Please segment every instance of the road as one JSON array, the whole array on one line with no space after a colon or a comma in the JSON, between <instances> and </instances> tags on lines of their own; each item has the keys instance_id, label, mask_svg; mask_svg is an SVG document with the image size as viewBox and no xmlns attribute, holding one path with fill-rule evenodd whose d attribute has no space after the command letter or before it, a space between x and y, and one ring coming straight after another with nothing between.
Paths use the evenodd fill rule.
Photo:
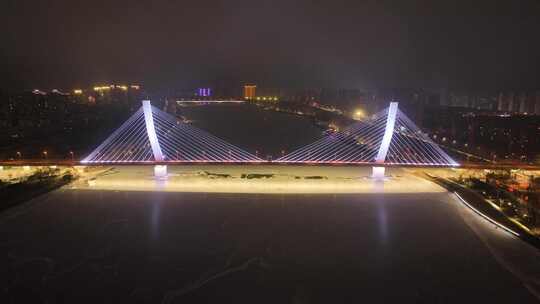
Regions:
<instances>
[{"instance_id":1,"label":"road","mask_svg":"<svg viewBox=\"0 0 540 304\"><path fill-rule=\"evenodd\" d=\"M31 159L21 160L0 161L0 166L50 166L54 165L61 166L98 166L109 165L106 163L83 163L78 160ZM496 163L481 163L465 162L460 164L457 168L468 169L489 169L493 170L510 169L535 170L540 170L540 165L536 164L527 164L518 162ZM352 163L297 163L275 162L264 160L258 162L247 162L243 163L233 162L218 162L214 164L223 165L274 165L279 165L331 166L348 166L371 167L376 163L360 163L356 164ZM172 165L212 164L214 163L210 161L198 162L140 162L136 163L130 162L118 162L110 163L116 166L168 165ZM377 164L377 166L415 168L436 168L442 166L407 165L408 164L399 165Z\"/></svg>"}]
</instances>

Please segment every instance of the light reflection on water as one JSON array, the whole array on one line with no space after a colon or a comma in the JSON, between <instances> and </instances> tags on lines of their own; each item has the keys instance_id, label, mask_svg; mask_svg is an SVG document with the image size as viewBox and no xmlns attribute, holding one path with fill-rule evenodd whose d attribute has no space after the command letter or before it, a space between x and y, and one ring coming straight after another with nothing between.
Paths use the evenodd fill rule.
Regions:
<instances>
[{"instance_id":1,"label":"light reflection on water","mask_svg":"<svg viewBox=\"0 0 540 304\"><path fill-rule=\"evenodd\" d=\"M150 221L150 226L151 240L155 241L159 239L160 235L160 223L161 205L163 198L163 196L158 196L153 199L151 204Z\"/></svg>"},{"instance_id":2,"label":"light reflection on water","mask_svg":"<svg viewBox=\"0 0 540 304\"><path fill-rule=\"evenodd\" d=\"M376 205L376 207L378 228L379 236L379 240L381 245L386 246L388 243L388 216L386 208L385 202L381 202Z\"/></svg>"}]
</instances>

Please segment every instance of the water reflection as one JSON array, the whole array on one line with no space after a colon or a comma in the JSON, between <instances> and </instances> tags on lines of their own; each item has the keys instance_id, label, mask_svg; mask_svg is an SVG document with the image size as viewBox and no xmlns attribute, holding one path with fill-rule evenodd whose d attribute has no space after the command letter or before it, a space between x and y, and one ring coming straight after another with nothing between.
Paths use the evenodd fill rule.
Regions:
<instances>
[{"instance_id":1,"label":"water reflection","mask_svg":"<svg viewBox=\"0 0 540 304\"><path fill-rule=\"evenodd\" d=\"M379 236L378 239L381 245L385 248L388 243L388 216L387 212L386 205L382 198L380 198L377 203L376 206L376 214L378 226L378 232Z\"/></svg>"},{"instance_id":2,"label":"water reflection","mask_svg":"<svg viewBox=\"0 0 540 304\"><path fill-rule=\"evenodd\" d=\"M160 236L160 225L161 205L163 200L163 196L161 195L156 195L152 200L151 210L150 215L150 238L153 242L154 241L158 240Z\"/></svg>"}]
</instances>

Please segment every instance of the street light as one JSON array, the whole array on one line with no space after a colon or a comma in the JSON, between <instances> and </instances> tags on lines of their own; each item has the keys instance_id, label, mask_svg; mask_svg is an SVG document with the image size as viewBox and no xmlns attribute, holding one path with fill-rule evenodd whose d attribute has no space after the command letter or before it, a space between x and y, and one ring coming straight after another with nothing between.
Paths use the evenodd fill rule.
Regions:
<instances>
[{"instance_id":1,"label":"street light","mask_svg":"<svg viewBox=\"0 0 540 304\"><path fill-rule=\"evenodd\" d=\"M17 151L16 154L19 160L23 157L22 156L21 152Z\"/></svg>"},{"instance_id":2,"label":"street light","mask_svg":"<svg viewBox=\"0 0 540 304\"><path fill-rule=\"evenodd\" d=\"M364 118L365 117L365 113L362 109L358 109L354 112L353 117L353 119L358 120L360 120Z\"/></svg>"},{"instance_id":3,"label":"street light","mask_svg":"<svg viewBox=\"0 0 540 304\"><path fill-rule=\"evenodd\" d=\"M43 151L43 154L45 158L46 160L48 156L48 152L47 151Z\"/></svg>"},{"instance_id":4,"label":"street light","mask_svg":"<svg viewBox=\"0 0 540 304\"><path fill-rule=\"evenodd\" d=\"M69 151L70 157L71 155L71 160L74 161L74 152L73 151Z\"/></svg>"}]
</instances>

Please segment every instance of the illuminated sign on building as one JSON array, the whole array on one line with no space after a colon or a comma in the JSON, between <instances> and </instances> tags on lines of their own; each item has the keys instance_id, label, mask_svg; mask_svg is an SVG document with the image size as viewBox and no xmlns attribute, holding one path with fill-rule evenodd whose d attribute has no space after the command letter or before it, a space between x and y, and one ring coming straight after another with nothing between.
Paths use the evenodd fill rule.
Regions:
<instances>
[{"instance_id":1,"label":"illuminated sign on building","mask_svg":"<svg viewBox=\"0 0 540 304\"><path fill-rule=\"evenodd\" d=\"M197 93L198 96L207 97L211 96L211 89L209 88L198 88Z\"/></svg>"}]
</instances>

